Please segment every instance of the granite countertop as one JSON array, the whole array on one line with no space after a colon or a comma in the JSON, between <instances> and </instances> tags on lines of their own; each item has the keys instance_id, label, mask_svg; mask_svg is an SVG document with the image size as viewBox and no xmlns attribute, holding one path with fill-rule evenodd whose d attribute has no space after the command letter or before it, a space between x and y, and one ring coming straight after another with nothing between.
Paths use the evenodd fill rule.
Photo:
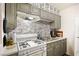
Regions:
<instances>
[{"instance_id":1,"label":"granite countertop","mask_svg":"<svg viewBox=\"0 0 79 59\"><path fill-rule=\"evenodd\" d=\"M45 39L46 44L57 41L62 40L67 38L63 37L55 37L57 38L53 38L46 40Z\"/></svg>"},{"instance_id":2,"label":"granite countertop","mask_svg":"<svg viewBox=\"0 0 79 59\"><path fill-rule=\"evenodd\" d=\"M17 45L15 43L13 46L9 47L5 47L4 46L2 55L5 56L13 54L18 52L17 47Z\"/></svg>"}]
</instances>

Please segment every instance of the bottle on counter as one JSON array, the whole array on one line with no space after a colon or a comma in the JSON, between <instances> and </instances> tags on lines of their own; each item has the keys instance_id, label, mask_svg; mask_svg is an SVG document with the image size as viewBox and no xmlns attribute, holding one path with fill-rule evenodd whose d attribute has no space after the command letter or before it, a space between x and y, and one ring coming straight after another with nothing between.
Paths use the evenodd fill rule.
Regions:
<instances>
[{"instance_id":1,"label":"bottle on counter","mask_svg":"<svg viewBox=\"0 0 79 59\"><path fill-rule=\"evenodd\" d=\"M15 44L16 43L15 38L16 40L16 36L14 31L10 32L9 32L7 36L6 45L6 46L10 46Z\"/></svg>"}]
</instances>

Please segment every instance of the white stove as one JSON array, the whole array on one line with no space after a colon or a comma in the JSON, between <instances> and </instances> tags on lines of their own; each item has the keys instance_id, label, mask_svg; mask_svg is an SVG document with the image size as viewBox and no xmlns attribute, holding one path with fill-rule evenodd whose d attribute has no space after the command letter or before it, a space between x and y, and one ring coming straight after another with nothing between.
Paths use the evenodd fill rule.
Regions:
<instances>
[{"instance_id":1,"label":"white stove","mask_svg":"<svg viewBox=\"0 0 79 59\"><path fill-rule=\"evenodd\" d=\"M23 37L20 36L20 39L18 36L18 38L16 37L18 39L19 38L20 40L21 41L17 42L18 50L19 53L17 54L20 56L45 56L46 54L46 46L44 42L40 40L38 40L36 36L30 36L29 38L25 35L24 37L22 34ZM32 38L33 38L33 39L32 40ZM34 40L34 38L35 38L35 39Z\"/></svg>"}]
</instances>

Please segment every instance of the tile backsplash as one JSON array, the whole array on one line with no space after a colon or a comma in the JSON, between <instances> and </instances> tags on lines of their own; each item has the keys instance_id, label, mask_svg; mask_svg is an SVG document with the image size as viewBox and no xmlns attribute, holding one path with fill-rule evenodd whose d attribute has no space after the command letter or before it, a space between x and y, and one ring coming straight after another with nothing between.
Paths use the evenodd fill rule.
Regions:
<instances>
[{"instance_id":1,"label":"tile backsplash","mask_svg":"<svg viewBox=\"0 0 79 59\"><path fill-rule=\"evenodd\" d=\"M22 18L17 17L17 22L16 33L21 34L34 33L38 33L36 34L40 33L41 37L44 37L42 38L46 37L50 37L50 24L46 23L36 22L31 22L26 20L20 19Z\"/></svg>"}]
</instances>

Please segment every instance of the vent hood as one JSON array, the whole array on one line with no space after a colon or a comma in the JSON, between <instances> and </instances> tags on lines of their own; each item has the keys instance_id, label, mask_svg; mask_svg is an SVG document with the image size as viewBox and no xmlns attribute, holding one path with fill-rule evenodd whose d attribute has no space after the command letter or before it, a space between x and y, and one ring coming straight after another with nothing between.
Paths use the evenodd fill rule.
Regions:
<instances>
[{"instance_id":1,"label":"vent hood","mask_svg":"<svg viewBox=\"0 0 79 59\"><path fill-rule=\"evenodd\" d=\"M38 16L33 15L29 14L23 12L17 11L17 16L25 20L30 20L28 21L36 22L40 20L40 17Z\"/></svg>"}]
</instances>

